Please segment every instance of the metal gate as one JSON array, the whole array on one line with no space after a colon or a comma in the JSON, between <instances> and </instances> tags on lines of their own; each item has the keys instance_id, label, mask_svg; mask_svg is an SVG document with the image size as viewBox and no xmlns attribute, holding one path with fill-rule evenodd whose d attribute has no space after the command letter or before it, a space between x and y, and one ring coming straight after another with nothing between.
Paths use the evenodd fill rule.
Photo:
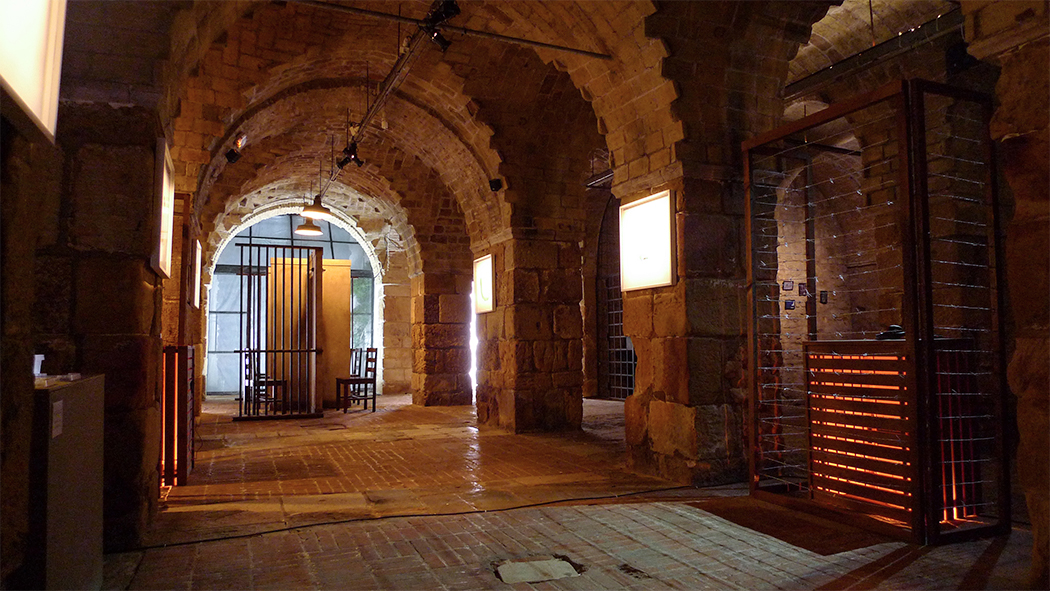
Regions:
<instances>
[{"instance_id":1,"label":"metal gate","mask_svg":"<svg viewBox=\"0 0 1050 591\"><path fill-rule=\"evenodd\" d=\"M317 320L321 292L322 249L316 247L246 244L239 244L240 305L242 316L239 350L243 372L238 419L301 417L321 416L316 392Z\"/></svg>"}]
</instances>

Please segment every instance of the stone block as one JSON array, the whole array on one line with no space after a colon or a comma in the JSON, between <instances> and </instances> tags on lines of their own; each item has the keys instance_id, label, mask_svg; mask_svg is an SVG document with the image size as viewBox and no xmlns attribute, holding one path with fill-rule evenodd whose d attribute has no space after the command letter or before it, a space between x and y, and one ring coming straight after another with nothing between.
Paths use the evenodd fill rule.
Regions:
<instances>
[{"instance_id":1,"label":"stone block","mask_svg":"<svg viewBox=\"0 0 1050 591\"><path fill-rule=\"evenodd\" d=\"M678 239L681 253L679 272L696 273L706 276L725 277L743 276L742 240L743 234L743 218L739 216L682 214Z\"/></svg>"},{"instance_id":2,"label":"stone block","mask_svg":"<svg viewBox=\"0 0 1050 591\"><path fill-rule=\"evenodd\" d=\"M583 296L583 289L580 271L578 266L576 269L568 269L547 270L541 272L541 300L546 303L579 303Z\"/></svg>"},{"instance_id":3,"label":"stone block","mask_svg":"<svg viewBox=\"0 0 1050 591\"><path fill-rule=\"evenodd\" d=\"M422 287L426 295L446 295L459 293L457 287L458 283L456 275L448 273L425 273L423 276Z\"/></svg>"},{"instance_id":4,"label":"stone block","mask_svg":"<svg viewBox=\"0 0 1050 591\"><path fill-rule=\"evenodd\" d=\"M1012 224L1009 228L1006 240L1007 264L1008 281L1011 286L1024 286L1023 290L1030 294L1041 294L1043 297L1011 297L1011 303L1014 320L1018 326L1047 326L1050 322L1050 308L1047 304L1047 295L1050 291L1050 263L1050 226L1045 220L1023 224Z\"/></svg>"},{"instance_id":5,"label":"stone block","mask_svg":"<svg viewBox=\"0 0 1050 591\"><path fill-rule=\"evenodd\" d=\"M579 304L574 305L564 305L555 307L553 311L554 323L554 333L557 337L565 339L578 339L583 337L583 319Z\"/></svg>"},{"instance_id":6,"label":"stone block","mask_svg":"<svg viewBox=\"0 0 1050 591\"><path fill-rule=\"evenodd\" d=\"M538 271L526 269L513 269L510 273L510 280L508 283L508 298L507 303L513 304L524 303L534 303L539 301L540 293L540 277Z\"/></svg>"},{"instance_id":7,"label":"stone block","mask_svg":"<svg viewBox=\"0 0 1050 591\"><path fill-rule=\"evenodd\" d=\"M436 323L440 322L440 301L438 295L419 295L412 299L412 313L411 318L413 323Z\"/></svg>"},{"instance_id":8,"label":"stone block","mask_svg":"<svg viewBox=\"0 0 1050 591\"><path fill-rule=\"evenodd\" d=\"M74 316L74 327L77 332L89 334L150 334L154 323L154 315L159 312L155 299L154 274L141 259L98 257L86 257L78 263L76 270L76 300Z\"/></svg>"},{"instance_id":9,"label":"stone block","mask_svg":"<svg viewBox=\"0 0 1050 591\"><path fill-rule=\"evenodd\" d=\"M722 342L715 339L691 338L688 343L689 387L689 403L693 405L716 404L724 401L725 397L723 390L723 376L725 365Z\"/></svg>"},{"instance_id":10,"label":"stone block","mask_svg":"<svg viewBox=\"0 0 1050 591\"><path fill-rule=\"evenodd\" d=\"M721 336L742 334L746 329L743 313L746 292L742 281L701 279L688 281L687 302L687 315L692 334L699 335Z\"/></svg>"},{"instance_id":11,"label":"stone block","mask_svg":"<svg viewBox=\"0 0 1050 591\"><path fill-rule=\"evenodd\" d=\"M59 334L71 332L70 322L74 307L73 288L74 284L72 260L67 257L37 256L35 261L34 284L34 315L36 331L41 334Z\"/></svg>"},{"instance_id":12,"label":"stone block","mask_svg":"<svg viewBox=\"0 0 1050 591\"><path fill-rule=\"evenodd\" d=\"M623 313L624 333L634 338L640 337L647 338L653 335L653 299L650 291L642 292L627 292L623 298Z\"/></svg>"},{"instance_id":13,"label":"stone block","mask_svg":"<svg viewBox=\"0 0 1050 591\"><path fill-rule=\"evenodd\" d=\"M413 326L414 335L418 334L420 338L414 338L414 347L446 349L457 348L469 348L469 330L468 325L458 324L426 324Z\"/></svg>"},{"instance_id":14,"label":"stone block","mask_svg":"<svg viewBox=\"0 0 1050 591\"><path fill-rule=\"evenodd\" d=\"M652 320L654 337L676 337L685 336L689 333L688 317L686 307L686 286L685 282L679 282L675 286L654 290L653 299L653 315Z\"/></svg>"},{"instance_id":15,"label":"stone block","mask_svg":"<svg viewBox=\"0 0 1050 591\"><path fill-rule=\"evenodd\" d=\"M698 445L696 426L696 409L687 406L653 399L649 406L649 416L648 433L652 448L655 452L670 456L677 454L687 459L697 459Z\"/></svg>"},{"instance_id":16,"label":"stone block","mask_svg":"<svg viewBox=\"0 0 1050 591\"><path fill-rule=\"evenodd\" d=\"M689 404L689 382L690 370L688 352L688 339L684 338L653 339L652 344L654 376L653 385L654 394L668 401L683 404Z\"/></svg>"},{"instance_id":17,"label":"stone block","mask_svg":"<svg viewBox=\"0 0 1050 591\"><path fill-rule=\"evenodd\" d=\"M653 398L649 391L638 392L637 388L635 393L627 397L624 404L626 442L628 446L636 446L647 445L649 412L649 406Z\"/></svg>"},{"instance_id":18,"label":"stone block","mask_svg":"<svg viewBox=\"0 0 1050 591\"><path fill-rule=\"evenodd\" d=\"M530 304L518 304L508 307L506 314L506 331L507 337L528 340L548 340L552 338L553 334L552 320L550 310L546 307Z\"/></svg>"},{"instance_id":19,"label":"stone block","mask_svg":"<svg viewBox=\"0 0 1050 591\"><path fill-rule=\"evenodd\" d=\"M121 411L107 406L105 419L104 452L104 517L103 526L104 551L110 552L123 550L140 544L151 514L155 511L157 500L158 475L156 469L160 443L160 417L159 404L152 407ZM106 375L106 394L109 399L110 379Z\"/></svg>"},{"instance_id":20,"label":"stone block","mask_svg":"<svg viewBox=\"0 0 1050 591\"><path fill-rule=\"evenodd\" d=\"M464 324L470 322L471 310L469 296L463 295L442 295L438 297L439 317L438 322L449 324L460 323Z\"/></svg>"},{"instance_id":21,"label":"stone block","mask_svg":"<svg viewBox=\"0 0 1050 591\"><path fill-rule=\"evenodd\" d=\"M507 267L514 269L553 269L558 267L559 257L559 244L551 241L537 240L518 240L507 247Z\"/></svg>"},{"instance_id":22,"label":"stone block","mask_svg":"<svg viewBox=\"0 0 1050 591\"><path fill-rule=\"evenodd\" d=\"M106 411L126 412L152 408L160 403L160 364L162 357L161 343L158 337L139 335L88 335L83 338L81 346L81 364L77 371L87 374L106 374L105 399Z\"/></svg>"},{"instance_id":23,"label":"stone block","mask_svg":"<svg viewBox=\"0 0 1050 591\"><path fill-rule=\"evenodd\" d=\"M89 144L76 151L72 158L73 175L71 196L72 220L69 231L70 239L76 248L146 257L151 255L153 247L154 180L153 176L154 146L114 146Z\"/></svg>"}]
</instances>

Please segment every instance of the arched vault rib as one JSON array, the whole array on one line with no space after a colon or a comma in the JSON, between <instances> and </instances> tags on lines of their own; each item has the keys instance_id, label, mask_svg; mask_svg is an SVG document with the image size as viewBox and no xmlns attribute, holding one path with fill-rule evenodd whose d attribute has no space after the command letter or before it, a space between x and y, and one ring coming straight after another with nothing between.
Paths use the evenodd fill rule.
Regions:
<instances>
[{"instance_id":1,"label":"arched vault rib","mask_svg":"<svg viewBox=\"0 0 1050 591\"><path fill-rule=\"evenodd\" d=\"M316 183L311 190L310 181L318 178L318 163L325 160L324 173L328 172L331 149L329 138L334 137L337 151L344 140L344 102L337 99L357 89L323 81L279 93L278 100L267 100L240 120L229 132L235 134L245 133L250 138L240 161L229 165L220 150L213 155L204 176L198 195L205 212L218 210L223 200L248 193L255 188L289 176L303 177L302 192L316 194ZM365 169L377 169L376 174L393 178L406 160L414 158L436 172L451 193L456 195L465 214L469 233L474 237L490 232L497 219L498 204L487 198L489 177L468 143L461 141L446 123L414 104L399 97L390 102L386 110L388 130L370 129L358 151L367 162ZM353 178L356 168L348 165L339 178Z\"/></svg>"}]
</instances>

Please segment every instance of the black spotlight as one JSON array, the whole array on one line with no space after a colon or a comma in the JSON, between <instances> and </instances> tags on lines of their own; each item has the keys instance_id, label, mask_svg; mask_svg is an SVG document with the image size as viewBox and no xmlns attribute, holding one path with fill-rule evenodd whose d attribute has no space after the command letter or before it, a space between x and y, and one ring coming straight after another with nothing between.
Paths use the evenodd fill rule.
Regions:
<instances>
[{"instance_id":1,"label":"black spotlight","mask_svg":"<svg viewBox=\"0 0 1050 591\"><path fill-rule=\"evenodd\" d=\"M502 189L503 185L502 180L498 178L494 178L489 180L489 186L492 191L496 192Z\"/></svg>"},{"instance_id":2,"label":"black spotlight","mask_svg":"<svg viewBox=\"0 0 1050 591\"><path fill-rule=\"evenodd\" d=\"M360 168L364 163L357 154L357 146L356 142L353 142L343 149L344 157L337 162L337 166L341 169L352 162Z\"/></svg>"},{"instance_id":3,"label":"black spotlight","mask_svg":"<svg viewBox=\"0 0 1050 591\"><path fill-rule=\"evenodd\" d=\"M444 38L439 31L433 30L430 34L431 40L436 44L437 44L441 52L443 53L451 46L451 42Z\"/></svg>"}]
</instances>

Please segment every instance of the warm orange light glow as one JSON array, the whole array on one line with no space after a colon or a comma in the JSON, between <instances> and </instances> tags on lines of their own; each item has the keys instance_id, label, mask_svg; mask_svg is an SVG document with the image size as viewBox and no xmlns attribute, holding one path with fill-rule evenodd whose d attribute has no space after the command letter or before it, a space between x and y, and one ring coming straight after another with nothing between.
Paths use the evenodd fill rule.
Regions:
<instances>
[{"instance_id":1,"label":"warm orange light glow","mask_svg":"<svg viewBox=\"0 0 1050 591\"><path fill-rule=\"evenodd\" d=\"M814 463L868 474L904 481L910 481L911 479L899 475L866 469L853 466L820 460L814 460Z\"/></svg>"},{"instance_id":2,"label":"warm orange light glow","mask_svg":"<svg viewBox=\"0 0 1050 591\"><path fill-rule=\"evenodd\" d=\"M813 382L814 385L833 387L860 388L865 389L870 389L893 390L898 391L902 389L902 388L898 386L882 385L859 383L824 382Z\"/></svg>"},{"instance_id":3,"label":"warm orange light glow","mask_svg":"<svg viewBox=\"0 0 1050 591\"><path fill-rule=\"evenodd\" d=\"M850 480L825 474L820 474L821 477L858 486L889 493L899 495L910 497L912 495L907 492L880 486L868 483ZM870 499L862 499L871 502L873 501Z\"/></svg>"},{"instance_id":4,"label":"warm orange light glow","mask_svg":"<svg viewBox=\"0 0 1050 591\"><path fill-rule=\"evenodd\" d=\"M824 487L819 486L815 486L814 489L833 495L840 496L876 505L905 511L905 512L911 513L911 508L890 503L879 501Z\"/></svg>"},{"instance_id":5,"label":"warm orange light glow","mask_svg":"<svg viewBox=\"0 0 1050 591\"><path fill-rule=\"evenodd\" d=\"M833 394L820 394L812 393L811 396L813 398L829 400L840 400L844 401L896 405L905 405L907 404L899 400L878 398L858 397L848 396Z\"/></svg>"},{"instance_id":6,"label":"warm orange light glow","mask_svg":"<svg viewBox=\"0 0 1050 591\"><path fill-rule=\"evenodd\" d=\"M827 359L860 360L891 361L902 361L906 358L903 356L879 356L857 355L825 354L813 353L808 356L814 359Z\"/></svg>"},{"instance_id":7,"label":"warm orange light glow","mask_svg":"<svg viewBox=\"0 0 1050 591\"><path fill-rule=\"evenodd\" d=\"M824 408L814 407L814 409L823 412L853 416L861 416L894 420L908 420L907 417L903 417L896 415L889 415L845 410Z\"/></svg>"},{"instance_id":8,"label":"warm orange light glow","mask_svg":"<svg viewBox=\"0 0 1050 591\"><path fill-rule=\"evenodd\" d=\"M814 434L813 436L852 443L856 443L891 449L902 450L911 449L901 446L894 446L876 442L856 439L823 434Z\"/></svg>"},{"instance_id":9,"label":"warm orange light glow","mask_svg":"<svg viewBox=\"0 0 1050 591\"><path fill-rule=\"evenodd\" d=\"M875 461L878 461L898 465L907 465L905 462L877 456L862 454L829 448L817 447L813 447L814 451L818 451L831 454L840 455Z\"/></svg>"},{"instance_id":10,"label":"warm orange light glow","mask_svg":"<svg viewBox=\"0 0 1050 591\"><path fill-rule=\"evenodd\" d=\"M866 370L839 368L811 368L811 371L815 373L839 373L865 375L883 375L900 376L905 375L905 372L897 371L871 370Z\"/></svg>"}]
</instances>

